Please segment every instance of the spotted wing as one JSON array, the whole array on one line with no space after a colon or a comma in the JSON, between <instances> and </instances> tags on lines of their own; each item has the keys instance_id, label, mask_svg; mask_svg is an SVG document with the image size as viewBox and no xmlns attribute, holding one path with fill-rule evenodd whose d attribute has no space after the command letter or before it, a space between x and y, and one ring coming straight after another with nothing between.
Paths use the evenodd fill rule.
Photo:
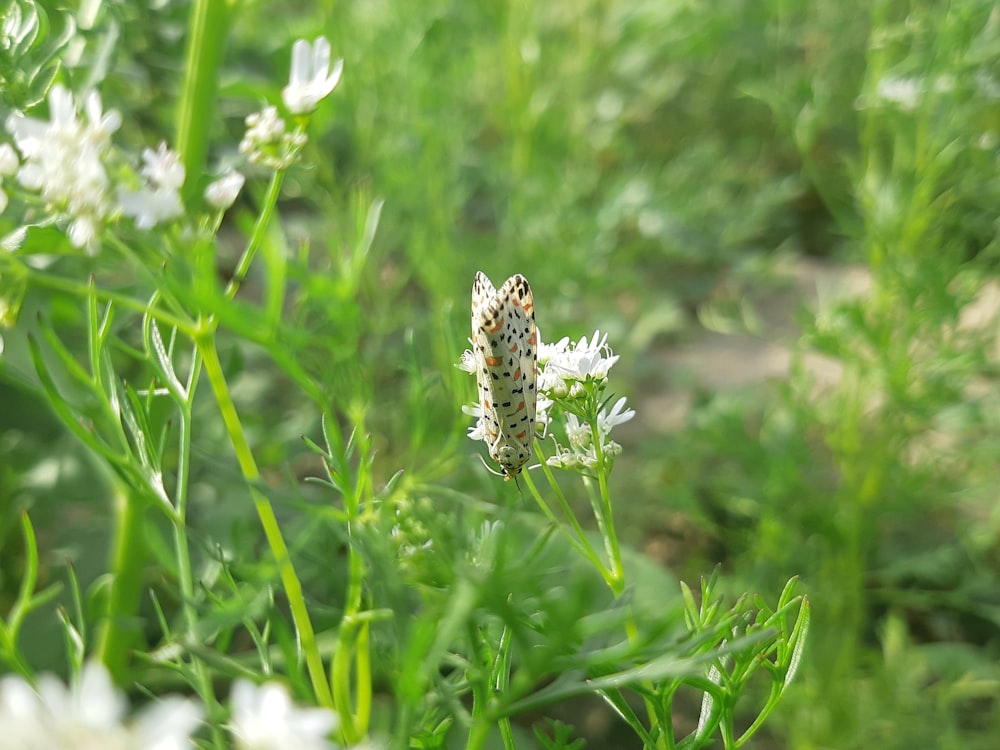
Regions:
<instances>
[{"instance_id":1,"label":"spotted wing","mask_svg":"<svg viewBox=\"0 0 1000 750\"><path fill-rule=\"evenodd\" d=\"M517 474L529 459L535 431L537 340L532 294L527 280L520 274L510 277L498 292L482 272L476 274L472 295L472 336L480 400L489 451L492 458L499 463L508 479Z\"/></svg>"}]
</instances>

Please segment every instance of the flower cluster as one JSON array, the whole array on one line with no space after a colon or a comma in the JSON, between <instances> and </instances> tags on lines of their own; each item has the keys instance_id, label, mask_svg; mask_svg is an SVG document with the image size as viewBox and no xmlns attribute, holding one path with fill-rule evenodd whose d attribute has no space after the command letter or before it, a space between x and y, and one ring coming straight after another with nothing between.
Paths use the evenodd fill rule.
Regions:
<instances>
[{"instance_id":1,"label":"flower cluster","mask_svg":"<svg viewBox=\"0 0 1000 750\"><path fill-rule=\"evenodd\" d=\"M121 125L121 115L113 110L104 114L100 98L96 92L89 93L82 101L83 117L71 92L61 85L55 85L48 96L50 120L46 122L17 113L8 118L6 126L13 138L22 162L17 172L17 180L27 190L38 193L43 202L59 218L69 219L68 236L75 246L92 248L103 223L116 212L109 189L111 182L106 165L112 158L111 136Z\"/></svg>"},{"instance_id":2,"label":"flower cluster","mask_svg":"<svg viewBox=\"0 0 1000 750\"><path fill-rule=\"evenodd\" d=\"M305 133L300 130L288 132L285 123L274 106L267 106L262 110L247 116L245 121L247 129L239 146L239 151L247 156L252 163L258 163L275 170L286 169L292 164L307 140Z\"/></svg>"},{"instance_id":3,"label":"flower cluster","mask_svg":"<svg viewBox=\"0 0 1000 750\"><path fill-rule=\"evenodd\" d=\"M591 471L599 468L603 460L611 460L622 453L621 445L609 438L613 428L632 419L636 411L626 408L626 397L620 397L608 411L605 395L609 370L620 360L607 343L608 335L595 330L591 337L585 336L574 342L566 337L553 344L539 344L539 361L538 390L564 413L567 447L555 441L556 454L547 459L547 464L561 468Z\"/></svg>"},{"instance_id":4,"label":"flower cluster","mask_svg":"<svg viewBox=\"0 0 1000 750\"><path fill-rule=\"evenodd\" d=\"M9 186L4 179L16 176L16 182L30 194L37 195L50 221L65 222L71 244L95 253L103 227L123 216L132 219L136 228L145 231L184 215L181 193L186 174L179 155L162 143L156 150L144 149L139 168L135 159L115 148L111 136L121 127L122 115L114 109L104 113L100 96L94 91L78 97L61 85L55 85L48 94L49 119L45 121L16 112L5 122L14 144L0 143L0 212L7 210ZM331 65L329 41L320 36L312 45L300 38L293 46L289 83L281 93L288 111L299 118L308 115L339 83L344 65L341 59ZM268 107L246 118L247 129L239 149L252 162L278 169L289 167L307 140L301 127L289 132L276 107ZM205 189L205 199L212 208L223 210L232 204L243 185L244 177L231 169Z\"/></svg>"},{"instance_id":5,"label":"flower cluster","mask_svg":"<svg viewBox=\"0 0 1000 750\"><path fill-rule=\"evenodd\" d=\"M186 750L193 747L190 736L202 721L202 707L186 699L170 696L160 699L127 721L128 703L124 695L115 689L107 672L99 663L87 663L76 682L67 687L55 676L43 675L38 679L37 692L26 682L18 677L8 676L0 680L0 747L23 750L174 750Z\"/></svg>"},{"instance_id":6,"label":"flower cluster","mask_svg":"<svg viewBox=\"0 0 1000 750\"><path fill-rule=\"evenodd\" d=\"M343 60L337 60L331 68L331 52L328 40L321 36L311 45L303 39L297 40L293 46L289 83L282 91L283 102L290 113L298 117L309 115L338 85L343 71ZM307 140L301 126L290 132L275 106L269 106L246 117L247 129L238 149L252 162L261 164L275 170L285 169L292 164Z\"/></svg>"},{"instance_id":7,"label":"flower cluster","mask_svg":"<svg viewBox=\"0 0 1000 750\"><path fill-rule=\"evenodd\" d=\"M328 710L319 708L297 708L292 702L286 688L278 683L267 683L258 687L248 680L237 680L233 686L231 696L232 716L229 727L238 750L334 750L335 746L325 738L338 726L337 715Z\"/></svg>"},{"instance_id":8,"label":"flower cluster","mask_svg":"<svg viewBox=\"0 0 1000 750\"><path fill-rule=\"evenodd\" d=\"M162 142L156 150L144 148L138 172L128 167L132 160L112 144L112 136L122 123L121 113L113 110L104 113L100 96L93 91L79 101L63 85L55 85L48 95L49 121L14 113L5 124L17 149L8 144L0 144L0 179L14 175L22 188L38 197L52 220L67 222L67 235L74 246L96 252L100 233L104 226L122 216L131 218L137 229L147 230L183 216L184 210L180 192L185 182L185 171L178 154ZM6 210L8 203L7 193L0 188L0 211ZM212 183L205 192L207 196L219 190L217 183Z\"/></svg>"},{"instance_id":9,"label":"flower cluster","mask_svg":"<svg viewBox=\"0 0 1000 750\"><path fill-rule=\"evenodd\" d=\"M68 687L53 675L41 675L36 690L20 677L8 676L0 680L0 748L7 750L192 750L195 746L191 736L202 723L204 712L200 705L188 699L172 696L161 698L132 717L128 717L128 700L113 685L105 668L95 661L84 666L79 679ZM336 746L326 738L338 725L337 715L326 709L296 707L284 686L274 682L257 686L245 679L234 682L230 699L231 717L228 728L237 750L335 750Z\"/></svg>"},{"instance_id":10,"label":"flower cluster","mask_svg":"<svg viewBox=\"0 0 1000 750\"><path fill-rule=\"evenodd\" d=\"M138 229L151 229L158 224L183 215L183 208L179 192L184 183L185 171L177 154L169 149L162 142L157 150L145 149L142 156L144 165L140 173L145 180L145 184L137 190L130 190L123 187L118 190L118 200L122 213L133 218Z\"/></svg>"},{"instance_id":11,"label":"flower cluster","mask_svg":"<svg viewBox=\"0 0 1000 750\"><path fill-rule=\"evenodd\" d=\"M609 410L604 395L610 369L619 359L607 343L608 336L598 331L575 342L566 337L553 344L543 343L538 329L539 340L537 381L536 423L539 436L552 436L555 441L555 455L547 459L547 464L567 469L595 470L603 459L612 459L621 453L621 446L610 438L611 429L635 417L634 409L626 409L626 397L619 398ZM481 404L464 406L462 411L476 419L475 424L469 428L468 437L474 440L487 440ZM476 373L475 355L466 349L458 366L461 370ZM562 416L561 422L567 445L561 445L551 428L557 414Z\"/></svg>"}]
</instances>

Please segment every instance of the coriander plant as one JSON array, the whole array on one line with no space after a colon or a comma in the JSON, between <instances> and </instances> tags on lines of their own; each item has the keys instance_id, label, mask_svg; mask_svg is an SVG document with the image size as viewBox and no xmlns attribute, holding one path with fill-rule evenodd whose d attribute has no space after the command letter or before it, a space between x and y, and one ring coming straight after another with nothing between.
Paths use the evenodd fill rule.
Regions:
<instances>
[{"instance_id":1,"label":"coriander plant","mask_svg":"<svg viewBox=\"0 0 1000 750\"><path fill-rule=\"evenodd\" d=\"M91 50L69 16L58 19L59 34L33 0L14 0L3 16L4 138L0 146L0 318L4 324L2 376L43 401L93 470L111 545L100 575L83 578L74 565L58 566L32 520L43 510L25 497L0 509L22 537L17 584L0 622L0 745L22 747L190 748L483 747L493 735L506 747L579 747L565 724L537 725L532 739L521 728L528 713L598 695L647 748L740 747L756 733L795 676L809 626L809 604L790 579L774 605L747 595L725 608L713 573L695 591L630 558L615 532L612 471L622 448L609 434L635 414L608 386L614 356L605 334L538 345L536 464L504 486L465 466L450 481L386 466L377 449L388 440L369 425L391 423L392 410L372 392L372 377L390 366L366 359L365 341L378 330L362 306L383 205L359 184L335 208L345 220L327 252L291 243L283 188L320 159L313 122L351 73L324 35L292 43L289 83L251 106L239 141L216 143L219 87L230 8L217 0L197 0L192 7L173 137L144 134L121 92L112 107L101 97L108 49ZM64 637L64 679L47 672L30 638L31 624L54 618ZM675 730L675 699L686 694L701 705L694 730ZM439 434L440 460L455 466L456 442ZM253 373L281 386L253 394ZM301 438L283 433L287 419L300 426ZM411 371L406 380L422 393L423 381Z\"/></svg>"}]
</instances>

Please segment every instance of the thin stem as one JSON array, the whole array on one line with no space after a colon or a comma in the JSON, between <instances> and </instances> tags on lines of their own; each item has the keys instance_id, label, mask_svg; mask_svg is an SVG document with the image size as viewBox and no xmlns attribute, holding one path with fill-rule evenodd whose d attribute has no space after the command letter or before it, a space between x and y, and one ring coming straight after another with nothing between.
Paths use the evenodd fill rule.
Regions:
<instances>
[{"instance_id":1,"label":"thin stem","mask_svg":"<svg viewBox=\"0 0 1000 750\"><path fill-rule=\"evenodd\" d=\"M350 745L359 742L363 733L356 724L352 701L351 678L351 665L358 647L358 621L356 617L360 610L362 600L364 573L364 562L356 545L352 541L354 520L348 521L348 543L349 573L348 588L345 600L345 612L339 631L338 642L331 667L331 680L334 704L341 720L340 731L346 744Z\"/></svg>"},{"instance_id":2,"label":"thin stem","mask_svg":"<svg viewBox=\"0 0 1000 750\"><path fill-rule=\"evenodd\" d=\"M99 301L110 302L126 309L142 314L148 314L166 327L172 327L189 337L195 337L195 328L191 321L177 317L157 308L150 308L148 301L141 300L122 294L93 287L86 283L75 281L28 269L27 271L33 284L69 293L84 299L89 294L94 294Z\"/></svg>"},{"instance_id":3,"label":"thin stem","mask_svg":"<svg viewBox=\"0 0 1000 750\"><path fill-rule=\"evenodd\" d=\"M591 433L597 459L597 477L599 486L600 502L600 511L597 515L598 526L603 537L606 550L609 557L611 578L609 584L615 596L619 596L623 593L625 586L624 573L619 542L615 529L610 494L607 482L608 468L607 457L603 450L596 419L591 421Z\"/></svg>"},{"instance_id":4,"label":"thin stem","mask_svg":"<svg viewBox=\"0 0 1000 750\"><path fill-rule=\"evenodd\" d=\"M250 237L224 293L225 297L230 300L234 298L247 274L258 249L262 243L264 235L275 211L283 180L284 170L273 172L264 201Z\"/></svg>"},{"instance_id":5,"label":"thin stem","mask_svg":"<svg viewBox=\"0 0 1000 750\"><path fill-rule=\"evenodd\" d=\"M230 394L212 333L207 331L195 338L198 350L204 362L204 366L239 464L261 522L267 540L275 560L291 612L318 704L323 707L334 708L334 703L299 580L270 502L260 489L260 473Z\"/></svg>"},{"instance_id":6,"label":"thin stem","mask_svg":"<svg viewBox=\"0 0 1000 750\"><path fill-rule=\"evenodd\" d=\"M590 543L585 532L578 522L554 479L551 470L545 462L544 457L536 443L536 454L541 460L541 467L550 483L568 522L575 532L575 537L567 531L564 524L560 522L538 490L529 473L525 471L522 475L529 490L542 511L575 550L588 559L607 581L608 572L603 562Z\"/></svg>"},{"instance_id":7,"label":"thin stem","mask_svg":"<svg viewBox=\"0 0 1000 750\"><path fill-rule=\"evenodd\" d=\"M176 399L180 411L179 422L177 476L175 489L176 519L174 526L174 543L177 562L179 587L181 592L181 608L190 635L195 633L199 622L194 600L195 579L192 568L186 523L186 513L189 495L190 458L192 438L193 404L203 362L196 349L192 354L192 360L184 400ZM217 707L210 673L205 662L199 658L190 661L198 693L207 706ZM225 748L225 735L216 722L210 722L210 728L212 744L218 750Z\"/></svg>"}]
</instances>

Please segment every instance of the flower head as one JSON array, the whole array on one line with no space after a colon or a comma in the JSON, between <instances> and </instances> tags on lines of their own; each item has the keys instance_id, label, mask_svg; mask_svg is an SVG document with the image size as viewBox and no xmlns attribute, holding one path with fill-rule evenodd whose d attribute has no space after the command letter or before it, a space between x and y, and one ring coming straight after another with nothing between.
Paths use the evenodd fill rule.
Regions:
<instances>
[{"instance_id":1,"label":"flower head","mask_svg":"<svg viewBox=\"0 0 1000 750\"><path fill-rule=\"evenodd\" d=\"M625 409L626 397L621 397L615 403L609 412L603 409L599 412L597 420L598 430L602 440L609 435L613 427L631 420L636 415L633 409Z\"/></svg>"},{"instance_id":2,"label":"flower head","mask_svg":"<svg viewBox=\"0 0 1000 750\"><path fill-rule=\"evenodd\" d=\"M14 148L9 143L0 144L0 176L5 177L14 175L20 165L20 161Z\"/></svg>"},{"instance_id":3,"label":"flower head","mask_svg":"<svg viewBox=\"0 0 1000 750\"><path fill-rule=\"evenodd\" d=\"M245 178L243 174L234 170L227 170L222 176L208 185L205 190L204 195L207 202L213 207L219 210L224 210L232 206L245 183Z\"/></svg>"},{"instance_id":4,"label":"flower head","mask_svg":"<svg viewBox=\"0 0 1000 750\"><path fill-rule=\"evenodd\" d=\"M68 687L52 674L39 677L37 692L20 677L9 676L0 681L0 746L29 750L186 750L191 747L190 735L201 721L203 710L191 701L176 697L165 697L127 720L128 700L115 689L107 672L100 663L90 662L84 667L79 680Z\"/></svg>"},{"instance_id":5,"label":"flower head","mask_svg":"<svg viewBox=\"0 0 1000 750\"><path fill-rule=\"evenodd\" d=\"M167 147L165 143L161 143L156 152L148 148L144 149L142 157L144 164L141 173L148 183L136 190L119 189L118 194L119 207L122 213L133 218L137 227L141 229L149 229L165 221L181 216L184 210L179 191L184 182L185 171L178 154Z\"/></svg>"},{"instance_id":6,"label":"flower head","mask_svg":"<svg viewBox=\"0 0 1000 750\"><path fill-rule=\"evenodd\" d=\"M276 107L268 106L259 112L248 115L245 121L247 129L239 145L240 152L246 154L251 162L263 164L273 169L284 169L291 165L299 151L306 144L306 135L300 131L288 132L284 121L280 116Z\"/></svg>"},{"instance_id":7,"label":"flower head","mask_svg":"<svg viewBox=\"0 0 1000 750\"><path fill-rule=\"evenodd\" d=\"M319 102L330 94L340 81L343 69L343 59L337 60L330 69L330 44L325 37L319 36L311 46L305 39L298 39L293 45L289 84L282 90L282 98L289 111L295 115L307 114L315 109Z\"/></svg>"},{"instance_id":8,"label":"flower head","mask_svg":"<svg viewBox=\"0 0 1000 750\"><path fill-rule=\"evenodd\" d=\"M238 680L233 685L231 695L232 718L229 725L238 750L331 750L335 746L325 738L337 727L337 715L328 710L319 708L295 708L285 687L278 683L268 683L258 686L246 680Z\"/></svg>"},{"instance_id":9,"label":"flower head","mask_svg":"<svg viewBox=\"0 0 1000 750\"><path fill-rule=\"evenodd\" d=\"M613 355L607 343L608 334L596 330L591 338L584 336L575 344L565 338L553 345L540 347L539 359L545 363L544 370L545 377L540 388L553 387L561 380L570 388L573 381L584 381L590 378L601 380L606 379L611 368L619 359L619 355Z\"/></svg>"},{"instance_id":10,"label":"flower head","mask_svg":"<svg viewBox=\"0 0 1000 750\"><path fill-rule=\"evenodd\" d=\"M103 114L100 97L94 91L83 99L85 118L81 120L73 94L61 85L55 85L49 93L49 121L44 121L16 114L8 118L6 125L23 160L17 174L18 181L28 190L37 191L54 212L69 219L69 236L74 245L92 247L101 226L115 208L108 197L109 178L105 166L110 150L110 138L121 122L121 115L113 110Z\"/></svg>"}]
</instances>

